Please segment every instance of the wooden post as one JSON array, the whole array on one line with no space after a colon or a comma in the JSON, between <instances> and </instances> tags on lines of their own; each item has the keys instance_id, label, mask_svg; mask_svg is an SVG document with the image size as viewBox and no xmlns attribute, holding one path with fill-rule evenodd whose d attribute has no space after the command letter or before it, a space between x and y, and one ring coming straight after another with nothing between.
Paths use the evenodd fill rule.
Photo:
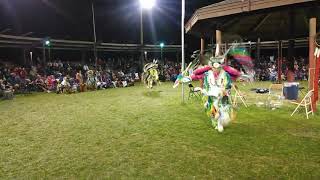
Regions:
<instances>
[{"instance_id":1,"label":"wooden post","mask_svg":"<svg viewBox=\"0 0 320 180\"><path fill-rule=\"evenodd\" d=\"M277 62L278 70L277 74L278 72L278 83L281 83L282 81L281 77L282 73L282 57L283 59L282 54L282 41L280 41L282 40L278 41L278 57Z\"/></svg>"},{"instance_id":2,"label":"wooden post","mask_svg":"<svg viewBox=\"0 0 320 180\"><path fill-rule=\"evenodd\" d=\"M289 23L288 30L289 34L288 55L288 61L287 65L288 65L290 70L294 70L294 64L295 50L294 52L295 44L295 14L293 9L290 9L288 13L289 19Z\"/></svg>"},{"instance_id":3,"label":"wooden post","mask_svg":"<svg viewBox=\"0 0 320 180\"><path fill-rule=\"evenodd\" d=\"M317 102L319 99L318 95L319 89L318 83L319 79L320 63L320 57L318 58L316 58L316 67L315 74L314 87L315 101Z\"/></svg>"},{"instance_id":4,"label":"wooden post","mask_svg":"<svg viewBox=\"0 0 320 180\"><path fill-rule=\"evenodd\" d=\"M309 77L309 85L308 87L309 91L314 89L314 85L315 83L314 81L318 78L315 78L316 59L314 55L315 47L316 26L316 19L315 17L311 17L309 21ZM315 95L313 95L312 98L312 104L313 110L315 113L316 109L316 104Z\"/></svg>"},{"instance_id":5,"label":"wooden post","mask_svg":"<svg viewBox=\"0 0 320 180\"><path fill-rule=\"evenodd\" d=\"M42 61L43 65L46 65L46 49L44 45L43 46L43 55L42 53L43 57L43 61L42 59L43 63Z\"/></svg>"},{"instance_id":6,"label":"wooden post","mask_svg":"<svg viewBox=\"0 0 320 180\"><path fill-rule=\"evenodd\" d=\"M33 52L31 50L29 54L30 54L30 65L33 66Z\"/></svg>"},{"instance_id":7,"label":"wooden post","mask_svg":"<svg viewBox=\"0 0 320 180\"><path fill-rule=\"evenodd\" d=\"M26 50L24 47L22 50L23 59L23 63L25 67L27 64L26 51Z\"/></svg>"},{"instance_id":8,"label":"wooden post","mask_svg":"<svg viewBox=\"0 0 320 180\"><path fill-rule=\"evenodd\" d=\"M316 58L316 65L315 76L314 87L315 101L318 102L319 98L319 93L318 95L319 89L319 85L318 85L320 78L319 80L320 66L320 57L318 56L319 52L318 52L315 54ZM316 46L318 49L318 51L320 47L318 42L317 41L318 37L320 36L320 32L316 34L315 38L315 42Z\"/></svg>"},{"instance_id":9,"label":"wooden post","mask_svg":"<svg viewBox=\"0 0 320 180\"><path fill-rule=\"evenodd\" d=\"M178 63L179 61L179 51L177 51L176 55L176 59ZM175 60L174 62L176 62Z\"/></svg>"},{"instance_id":10,"label":"wooden post","mask_svg":"<svg viewBox=\"0 0 320 180\"><path fill-rule=\"evenodd\" d=\"M228 44L229 43L225 42L225 53L228 49ZM225 65L228 65L229 63L229 61L227 57L225 60Z\"/></svg>"},{"instance_id":11,"label":"wooden post","mask_svg":"<svg viewBox=\"0 0 320 180\"><path fill-rule=\"evenodd\" d=\"M204 54L205 46L205 40L203 36L201 38L200 50L200 54L203 55Z\"/></svg>"},{"instance_id":12,"label":"wooden post","mask_svg":"<svg viewBox=\"0 0 320 180\"><path fill-rule=\"evenodd\" d=\"M261 41L259 37L257 40L256 47L256 64L260 63L260 45Z\"/></svg>"},{"instance_id":13,"label":"wooden post","mask_svg":"<svg viewBox=\"0 0 320 180\"><path fill-rule=\"evenodd\" d=\"M219 49L220 47L219 51L219 55L221 52L221 48L222 40L221 31L220 30L216 30L216 44L218 45L219 43Z\"/></svg>"},{"instance_id":14,"label":"wooden post","mask_svg":"<svg viewBox=\"0 0 320 180\"><path fill-rule=\"evenodd\" d=\"M51 56L51 47L48 47L48 61L51 62L52 61Z\"/></svg>"}]
</instances>

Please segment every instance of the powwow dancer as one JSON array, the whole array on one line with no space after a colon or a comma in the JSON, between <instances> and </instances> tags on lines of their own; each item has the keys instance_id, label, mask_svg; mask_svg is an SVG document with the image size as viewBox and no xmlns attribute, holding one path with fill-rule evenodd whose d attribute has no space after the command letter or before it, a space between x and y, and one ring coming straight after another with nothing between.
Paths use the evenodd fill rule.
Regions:
<instances>
[{"instance_id":1,"label":"powwow dancer","mask_svg":"<svg viewBox=\"0 0 320 180\"><path fill-rule=\"evenodd\" d=\"M153 84L155 83L160 85L161 84L159 80L159 74L158 65L156 60L155 60L151 63L149 63L144 66L144 71L142 75L142 79L144 83L147 87L148 88L152 89L153 88Z\"/></svg>"},{"instance_id":2,"label":"powwow dancer","mask_svg":"<svg viewBox=\"0 0 320 180\"><path fill-rule=\"evenodd\" d=\"M175 83L174 88L177 87L180 82L189 82L193 80L203 80L203 84L202 95L203 93L205 103L204 104L207 115L211 118L211 121L214 128L221 132L223 131L225 126L226 126L235 118L234 111L231 101L231 93L232 81L242 76L239 71L225 64L225 62L228 56L232 56L241 64L247 66L251 66L252 61L250 57L242 51L241 52L234 47L232 47L223 55L219 57L219 46L217 49L215 56L210 58L207 65L194 71L190 76L187 76L188 69L195 66L191 64L197 64L200 60L196 60L197 62L190 63L186 70L182 74L178 76L177 80Z\"/></svg>"}]
</instances>

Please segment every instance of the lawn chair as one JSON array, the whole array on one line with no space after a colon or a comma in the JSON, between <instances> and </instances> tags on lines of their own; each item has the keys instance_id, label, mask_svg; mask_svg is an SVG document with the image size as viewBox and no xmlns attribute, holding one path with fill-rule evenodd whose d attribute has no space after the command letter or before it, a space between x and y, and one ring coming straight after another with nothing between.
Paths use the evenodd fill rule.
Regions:
<instances>
[{"instance_id":1,"label":"lawn chair","mask_svg":"<svg viewBox=\"0 0 320 180\"><path fill-rule=\"evenodd\" d=\"M269 103L268 103L272 108L273 106L273 108L282 106L284 97L283 90L283 84L272 84L271 86L270 84L268 98Z\"/></svg>"},{"instance_id":2,"label":"lawn chair","mask_svg":"<svg viewBox=\"0 0 320 180\"><path fill-rule=\"evenodd\" d=\"M236 85L232 85L232 87L235 91L235 93L234 98L232 104L233 102L233 106L236 106L238 102L237 101L238 97L244 105L246 107L248 107L246 103L245 99L243 95Z\"/></svg>"},{"instance_id":3,"label":"lawn chair","mask_svg":"<svg viewBox=\"0 0 320 180\"><path fill-rule=\"evenodd\" d=\"M280 97L278 96L282 97L283 95L283 84L272 84L271 86L270 84L269 91L269 96L273 96Z\"/></svg>"},{"instance_id":4,"label":"lawn chair","mask_svg":"<svg viewBox=\"0 0 320 180\"><path fill-rule=\"evenodd\" d=\"M201 89L199 88L195 88L190 82L188 86L189 88L189 92L188 99L191 97L195 97L200 99L201 97Z\"/></svg>"},{"instance_id":5,"label":"lawn chair","mask_svg":"<svg viewBox=\"0 0 320 180\"><path fill-rule=\"evenodd\" d=\"M299 93L304 97L306 94L304 92L305 87L299 87Z\"/></svg>"},{"instance_id":6,"label":"lawn chair","mask_svg":"<svg viewBox=\"0 0 320 180\"><path fill-rule=\"evenodd\" d=\"M309 114L312 114L313 115L312 98L311 98L314 92L314 90L310 90L302 100L300 103L294 102L290 102L297 105L298 105L295 109L291 115L292 117L301 106L305 108L305 112L308 120L309 118ZM309 108L310 106L310 110L308 110Z\"/></svg>"}]
</instances>

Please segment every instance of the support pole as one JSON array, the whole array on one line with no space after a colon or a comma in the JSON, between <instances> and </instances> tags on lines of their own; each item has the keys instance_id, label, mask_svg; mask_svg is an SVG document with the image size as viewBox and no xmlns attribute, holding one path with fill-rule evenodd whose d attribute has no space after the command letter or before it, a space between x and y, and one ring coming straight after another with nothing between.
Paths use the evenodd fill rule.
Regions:
<instances>
[{"instance_id":1,"label":"support pole","mask_svg":"<svg viewBox=\"0 0 320 180\"><path fill-rule=\"evenodd\" d=\"M182 10L181 27L181 43L182 57L181 72L183 72L185 68L184 66L185 64L185 38L184 40L185 36L185 31L184 27L185 19L185 0L182 0ZM182 103L184 103L184 85L182 82Z\"/></svg>"},{"instance_id":2,"label":"support pole","mask_svg":"<svg viewBox=\"0 0 320 180\"><path fill-rule=\"evenodd\" d=\"M163 48L161 46L161 63L165 64L165 62L163 58Z\"/></svg>"},{"instance_id":3,"label":"support pole","mask_svg":"<svg viewBox=\"0 0 320 180\"><path fill-rule=\"evenodd\" d=\"M314 89L315 99L317 103L319 99L319 83L318 85L319 81L320 65L320 56L318 56L318 51L317 54L315 54L316 58L316 67L315 76L314 87L315 87ZM320 35L320 33L317 33L315 37L315 43L319 51L319 47L320 48L318 41L317 43L317 40Z\"/></svg>"},{"instance_id":4,"label":"support pole","mask_svg":"<svg viewBox=\"0 0 320 180\"><path fill-rule=\"evenodd\" d=\"M30 54L30 65L33 66L33 52L31 50L29 54Z\"/></svg>"},{"instance_id":5,"label":"support pole","mask_svg":"<svg viewBox=\"0 0 320 180\"><path fill-rule=\"evenodd\" d=\"M46 49L44 45L43 46L43 58L42 62L43 60L43 65L47 64L46 63Z\"/></svg>"},{"instance_id":6,"label":"support pole","mask_svg":"<svg viewBox=\"0 0 320 180\"><path fill-rule=\"evenodd\" d=\"M140 46L141 50L140 48L141 52L140 51L141 55L140 56L141 60L140 58L141 62L140 61L141 65L142 68L145 62L144 57L143 47L144 45L144 39L143 24L143 10L141 6L140 11L140 44L141 48Z\"/></svg>"},{"instance_id":7,"label":"support pole","mask_svg":"<svg viewBox=\"0 0 320 180\"><path fill-rule=\"evenodd\" d=\"M25 67L27 64L26 51L26 50L24 47L22 51L23 57L23 59L24 63L23 61Z\"/></svg>"},{"instance_id":8,"label":"support pole","mask_svg":"<svg viewBox=\"0 0 320 180\"><path fill-rule=\"evenodd\" d=\"M289 17L289 31L288 29L289 34L289 38L288 53L288 62L289 70L295 71L294 70L294 59L295 55L294 51L295 45L295 14L293 9L290 9L288 13Z\"/></svg>"},{"instance_id":9,"label":"support pole","mask_svg":"<svg viewBox=\"0 0 320 180\"><path fill-rule=\"evenodd\" d=\"M204 55L205 47L205 40L203 36L201 38L200 50L200 54L203 55Z\"/></svg>"},{"instance_id":10,"label":"support pole","mask_svg":"<svg viewBox=\"0 0 320 180\"><path fill-rule=\"evenodd\" d=\"M204 60L205 48L205 39L203 34L201 35L200 44L200 64L204 64Z\"/></svg>"},{"instance_id":11,"label":"support pole","mask_svg":"<svg viewBox=\"0 0 320 180\"><path fill-rule=\"evenodd\" d=\"M260 62L260 47L261 39L259 38L257 39L256 48L256 64L259 64Z\"/></svg>"},{"instance_id":12,"label":"support pole","mask_svg":"<svg viewBox=\"0 0 320 180\"><path fill-rule=\"evenodd\" d=\"M227 51L229 47L229 46L228 42L225 42L225 51Z\"/></svg>"},{"instance_id":13,"label":"support pole","mask_svg":"<svg viewBox=\"0 0 320 180\"><path fill-rule=\"evenodd\" d=\"M177 62L178 61L179 63L179 52L177 50L176 56L176 60L173 62Z\"/></svg>"},{"instance_id":14,"label":"support pole","mask_svg":"<svg viewBox=\"0 0 320 180\"><path fill-rule=\"evenodd\" d=\"M94 55L95 63L95 67L97 67L97 63L98 59L97 54L97 49L96 47L97 43L96 28L95 15L94 4L93 0L91 5L92 11L92 16L93 26L94 44L93 48L94 46Z\"/></svg>"},{"instance_id":15,"label":"support pole","mask_svg":"<svg viewBox=\"0 0 320 180\"><path fill-rule=\"evenodd\" d=\"M51 47L48 47L48 61L51 62Z\"/></svg>"},{"instance_id":16,"label":"support pole","mask_svg":"<svg viewBox=\"0 0 320 180\"><path fill-rule=\"evenodd\" d=\"M316 59L314 55L315 47L316 26L316 19L317 18L313 17L309 19L309 77L310 75L308 84L309 83L308 87L309 91L312 90L314 90L315 87L314 86L315 82L314 82L317 78L315 77ZM316 109L316 102L315 95L313 95L312 98L312 104L313 110L315 113Z\"/></svg>"},{"instance_id":17,"label":"support pole","mask_svg":"<svg viewBox=\"0 0 320 180\"><path fill-rule=\"evenodd\" d=\"M222 34L220 30L216 30L216 44L219 45L219 53L221 53L221 49L222 39L222 35L220 34Z\"/></svg>"},{"instance_id":18,"label":"support pole","mask_svg":"<svg viewBox=\"0 0 320 180\"><path fill-rule=\"evenodd\" d=\"M283 59L282 50L282 41L280 41L282 40L278 41L278 53L277 66L278 72L277 70L278 76L278 83L280 84L282 81L281 77L282 71L282 57Z\"/></svg>"},{"instance_id":19,"label":"support pole","mask_svg":"<svg viewBox=\"0 0 320 180\"><path fill-rule=\"evenodd\" d=\"M225 42L225 53L228 49L228 42ZM229 61L227 57L225 60L225 65L228 65L229 63Z\"/></svg>"},{"instance_id":20,"label":"support pole","mask_svg":"<svg viewBox=\"0 0 320 180\"><path fill-rule=\"evenodd\" d=\"M318 95L319 91L319 84L318 86L319 79L320 63L320 57L319 57L317 58L316 59L316 67L315 76L314 87L315 101L318 102L319 98L318 96L320 95Z\"/></svg>"}]
</instances>

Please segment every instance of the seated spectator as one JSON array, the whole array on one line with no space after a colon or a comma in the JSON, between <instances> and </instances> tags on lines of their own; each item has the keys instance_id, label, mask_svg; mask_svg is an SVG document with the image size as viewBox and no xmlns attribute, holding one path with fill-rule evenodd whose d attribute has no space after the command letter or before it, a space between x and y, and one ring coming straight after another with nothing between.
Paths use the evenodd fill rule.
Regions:
<instances>
[{"instance_id":1,"label":"seated spectator","mask_svg":"<svg viewBox=\"0 0 320 180\"><path fill-rule=\"evenodd\" d=\"M51 75L47 77L46 82L48 91L46 92L50 92L55 90L56 88L56 80L54 76L52 75Z\"/></svg>"},{"instance_id":2,"label":"seated spectator","mask_svg":"<svg viewBox=\"0 0 320 180\"><path fill-rule=\"evenodd\" d=\"M45 88L48 86L45 84L45 80L39 75L37 75L37 77L34 81L34 83L37 89L37 91L43 91L45 92L49 89Z\"/></svg>"},{"instance_id":3,"label":"seated spectator","mask_svg":"<svg viewBox=\"0 0 320 180\"><path fill-rule=\"evenodd\" d=\"M78 84L79 90L80 92L84 92L86 87L86 86L84 82L81 70L76 74L76 83Z\"/></svg>"},{"instance_id":4,"label":"seated spectator","mask_svg":"<svg viewBox=\"0 0 320 180\"><path fill-rule=\"evenodd\" d=\"M62 93L70 93L72 92L71 85L69 81L69 78L68 77L64 77L62 82L58 84L57 89L57 94Z\"/></svg>"}]
</instances>

